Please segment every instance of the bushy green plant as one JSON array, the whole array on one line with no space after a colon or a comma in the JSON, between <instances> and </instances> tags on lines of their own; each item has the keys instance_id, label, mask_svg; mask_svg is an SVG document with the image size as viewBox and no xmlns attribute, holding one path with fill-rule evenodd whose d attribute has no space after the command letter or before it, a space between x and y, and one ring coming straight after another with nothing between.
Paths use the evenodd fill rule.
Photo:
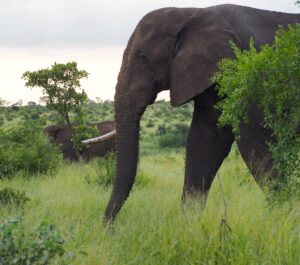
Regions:
<instances>
[{"instance_id":1,"label":"bushy green plant","mask_svg":"<svg viewBox=\"0 0 300 265\"><path fill-rule=\"evenodd\" d=\"M98 178L98 184L101 186L107 187L112 185L114 180L114 178L116 171L116 165L115 167L116 162L116 158L114 153L113 152L109 152L104 158L101 158L97 159L96 168L96 174Z\"/></svg>"},{"instance_id":2,"label":"bushy green plant","mask_svg":"<svg viewBox=\"0 0 300 265\"><path fill-rule=\"evenodd\" d=\"M94 159L93 164L95 170L94 174L88 174L85 176L85 180L86 180L88 184L92 184L93 185L95 184L103 187L106 188L112 185L114 179L116 167L115 166L115 154L112 152L109 153L105 155L107 156Z\"/></svg>"},{"instance_id":3,"label":"bushy green plant","mask_svg":"<svg viewBox=\"0 0 300 265\"><path fill-rule=\"evenodd\" d=\"M85 176L85 180L86 180L88 184L102 186L100 187L108 188L112 186L113 184L116 172L116 157L114 152L110 152L104 157L98 158L94 160L94 167L95 171L94 174L88 174ZM147 177L142 171L138 171L135 182L135 186L142 186L146 185L149 181Z\"/></svg>"},{"instance_id":4,"label":"bushy green plant","mask_svg":"<svg viewBox=\"0 0 300 265\"><path fill-rule=\"evenodd\" d=\"M275 169L278 173L279 177L274 184L277 189L286 191L287 196L290 196L289 191L300 191L299 181L300 175L299 156L300 158L300 137L299 133L300 115L300 25L290 26L287 32L281 27L276 34L274 44L261 47L261 51L257 51L252 40L249 51L242 51L233 45L233 47L236 59L225 59L220 64L220 72L214 76L213 81L219 83L219 95L225 98L218 104L218 108L222 110L222 114L219 120L221 125L230 124L235 132L238 136L240 121L247 122L247 109L249 105L258 102L258 107L263 111L263 126L272 131L272 142L268 143L273 158L275 162Z\"/></svg>"},{"instance_id":5,"label":"bushy green plant","mask_svg":"<svg viewBox=\"0 0 300 265\"><path fill-rule=\"evenodd\" d=\"M165 125L164 124L160 124L157 129L157 130L156 134L159 135L163 135L167 133L167 129Z\"/></svg>"},{"instance_id":6,"label":"bushy green plant","mask_svg":"<svg viewBox=\"0 0 300 265\"><path fill-rule=\"evenodd\" d=\"M182 139L181 135L179 134L168 133L161 136L160 137L158 141L161 148L179 148L183 146Z\"/></svg>"},{"instance_id":7,"label":"bushy green plant","mask_svg":"<svg viewBox=\"0 0 300 265\"><path fill-rule=\"evenodd\" d=\"M40 118L38 113L32 113L30 116L30 117L32 120L36 120Z\"/></svg>"},{"instance_id":8,"label":"bushy green plant","mask_svg":"<svg viewBox=\"0 0 300 265\"><path fill-rule=\"evenodd\" d=\"M63 245L63 240L59 234L55 226L44 221L30 233L26 233L24 227L23 222L21 218L16 218L0 224L0 264L11 265L21 264L27 265L31 264L44 265L48 264L56 258L64 255L65 251Z\"/></svg>"},{"instance_id":9,"label":"bushy green plant","mask_svg":"<svg viewBox=\"0 0 300 265\"><path fill-rule=\"evenodd\" d=\"M154 127L154 123L152 119L149 119L146 125L147 128L151 128Z\"/></svg>"},{"instance_id":10,"label":"bushy green plant","mask_svg":"<svg viewBox=\"0 0 300 265\"><path fill-rule=\"evenodd\" d=\"M8 121L12 121L15 117L16 118L15 114L9 111L6 111L6 118Z\"/></svg>"},{"instance_id":11,"label":"bushy green plant","mask_svg":"<svg viewBox=\"0 0 300 265\"><path fill-rule=\"evenodd\" d=\"M165 128L166 132L160 136L158 142L159 142L159 146L163 148L178 148L183 147L186 145L186 141L189 129L189 126L183 123L177 123L172 126L173 127L167 128Z\"/></svg>"},{"instance_id":12,"label":"bushy green plant","mask_svg":"<svg viewBox=\"0 0 300 265\"><path fill-rule=\"evenodd\" d=\"M5 188L1 190L0 191L0 205L7 206L12 206L23 207L26 202L30 200L27 196L26 198L25 192L23 192L10 188Z\"/></svg>"},{"instance_id":13,"label":"bushy green plant","mask_svg":"<svg viewBox=\"0 0 300 265\"><path fill-rule=\"evenodd\" d=\"M96 124L89 124L87 120L86 114L83 112L82 108L78 107L76 110L76 115L74 120L75 124L73 127L74 127L75 131L72 137L71 141L73 142L74 146L77 150L82 150L88 146L87 144L82 143L82 140L88 139L99 135L99 131Z\"/></svg>"},{"instance_id":14,"label":"bushy green plant","mask_svg":"<svg viewBox=\"0 0 300 265\"><path fill-rule=\"evenodd\" d=\"M25 119L15 126L0 130L0 178L9 177L18 171L22 171L29 175L49 172L52 173L57 169L62 160L62 156L59 151L59 148L50 143L48 139L42 132L43 121L37 120Z\"/></svg>"},{"instance_id":15,"label":"bushy green plant","mask_svg":"<svg viewBox=\"0 0 300 265\"><path fill-rule=\"evenodd\" d=\"M4 124L4 118L2 114L0 117L0 126L1 128Z\"/></svg>"}]
</instances>

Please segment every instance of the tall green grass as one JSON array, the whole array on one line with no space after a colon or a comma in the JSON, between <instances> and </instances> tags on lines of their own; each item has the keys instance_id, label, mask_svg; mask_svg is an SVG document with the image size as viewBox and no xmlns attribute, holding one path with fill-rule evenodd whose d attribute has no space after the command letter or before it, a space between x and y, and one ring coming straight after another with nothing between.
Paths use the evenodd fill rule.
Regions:
<instances>
[{"instance_id":1,"label":"tall green grass","mask_svg":"<svg viewBox=\"0 0 300 265\"><path fill-rule=\"evenodd\" d=\"M9 208L0 208L0 221L4 220L12 216L23 214L28 229L46 218L57 226L66 240L65 247L68 253L64 259L65 264L86 264L90 265L113 264L119 265L124 264L168 264L172 265L195 264L300 264L300 228L299 223L300 205L296 198L293 205L269 207L265 199L265 195L258 187L238 155L233 151L226 160L215 179L205 204L192 202L182 205L181 200L184 166L183 152L166 154L164 153L142 157L140 167L144 176L150 180L144 187L135 186L111 229L103 229L101 219L110 194L110 190L88 184L84 177L94 171L91 164L76 164L64 165L56 176L42 176L26 180L20 176L0 182L0 188L9 187L25 191L30 200L22 211Z\"/></svg>"}]
</instances>

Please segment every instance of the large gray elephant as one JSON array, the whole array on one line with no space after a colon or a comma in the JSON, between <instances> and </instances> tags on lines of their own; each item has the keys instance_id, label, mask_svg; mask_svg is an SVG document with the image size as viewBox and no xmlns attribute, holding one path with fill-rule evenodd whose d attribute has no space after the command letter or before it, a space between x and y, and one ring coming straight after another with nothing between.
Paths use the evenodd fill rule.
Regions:
<instances>
[{"instance_id":1,"label":"large gray elephant","mask_svg":"<svg viewBox=\"0 0 300 265\"><path fill-rule=\"evenodd\" d=\"M248 49L251 36L257 48L273 41L275 32L280 24L285 27L289 24L300 22L300 15L269 11L234 5L220 5L206 8L166 8L154 11L146 15L138 24L129 40L123 56L123 60L116 87L115 102L117 170L115 181L110 199L105 212L104 221L109 222L113 220L127 198L134 182L138 163L140 119L148 105L154 102L159 92L165 90L170 90L171 105L179 106L189 101L194 100L194 111L191 125L187 141L185 178L183 192L183 196L206 193L209 189L216 173L224 159L230 151L234 136L229 127L217 128L217 120L220 114L214 107L219 100L215 87L210 78L218 69L217 64L223 58L234 57L229 41L234 42L240 49ZM270 136L269 132L261 126L262 115L254 104L249 109L250 124L243 124L241 128L241 136L238 146L242 156L254 176L258 176L257 165L264 161L263 172L269 172L272 168L272 163L266 143Z\"/></svg>"},{"instance_id":2,"label":"large gray elephant","mask_svg":"<svg viewBox=\"0 0 300 265\"><path fill-rule=\"evenodd\" d=\"M44 128L44 133L48 135L53 142L59 145L65 159L76 161L78 160L78 156L71 140L72 136L74 132L74 128L70 126L66 125L62 127L52 125ZM83 160L87 161L97 156L105 156L108 152L116 150L115 149L114 137L110 137L107 141L96 143L98 144L91 145L78 152ZM98 129L101 134L105 134L113 132L115 129L115 122L111 121L105 121L96 124Z\"/></svg>"}]
</instances>

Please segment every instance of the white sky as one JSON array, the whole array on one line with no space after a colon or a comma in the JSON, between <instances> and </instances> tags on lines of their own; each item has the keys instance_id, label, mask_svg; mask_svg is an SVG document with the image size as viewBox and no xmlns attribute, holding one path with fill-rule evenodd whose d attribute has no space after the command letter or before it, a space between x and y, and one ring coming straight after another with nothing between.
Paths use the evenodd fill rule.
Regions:
<instances>
[{"instance_id":1,"label":"white sky","mask_svg":"<svg viewBox=\"0 0 300 265\"><path fill-rule=\"evenodd\" d=\"M138 21L148 12L159 8L171 6L182 7L204 7L219 4L230 3L286 12L299 13L300 9L294 5L294 0L182 0L151 0L147 1L137 0L34 0L0 0L0 98L13 102L21 99L25 102L33 100L37 102L41 95L40 88L29 89L25 87L21 76L27 70L32 71L51 66L55 61L59 63L65 63L69 61L77 61L79 69L87 70L90 74L89 78L83 81L82 85L91 99L98 97L105 99L113 99L115 85L122 58L122 54L128 39ZM167 92L161 97L167 97Z\"/></svg>"}]
</instances>

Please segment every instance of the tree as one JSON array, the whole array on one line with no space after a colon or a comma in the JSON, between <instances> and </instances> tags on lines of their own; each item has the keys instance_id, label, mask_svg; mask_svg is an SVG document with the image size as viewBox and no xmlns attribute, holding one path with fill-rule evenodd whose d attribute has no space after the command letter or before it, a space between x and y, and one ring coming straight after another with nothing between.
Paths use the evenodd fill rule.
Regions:
<instances>
[{"instance_id":1,"label":"tree","mask_svg":"<svg viewBox=\"0 0 300 265\"><path fill-rule=\"evenodd\" d=\"M242 51L233 45L234 52L236 57L235 59L225 59L220 64L220 72L213 77L213 81L219 84L219 93L223 100L217 105L222 111L219 121L221 125L230 124L237 135L239 132L239 127L241 120L247 122L247 115L246 110L248 105L254 102L259 102L258 107L262 110L264 118L262 125L272 131L272 142L268 143L273 158L275 162L275 168L279 176L275 184L276 188L285 191L288 197L293 191L299 194L300 182L300 88L300 24L293 26L289 26L288 32L281 28L276 33L274 44L261 47L261 52L255 49L253 41L250 42L250 51Z\"/></svg>"},{"instance_id":2,"label":"tree","mask_svg":"<svg viewBox=\"0 0 300 265\"><path fill-rule=\"evenodd\" d=\"M5 104L5 99L4 101L1 97L0 100L0 106L4 106Z\"/></svg>"},{"instance_id":3,"label":"tree","mask_svg":"<svg viewBox=\"0 0 300 265\"><path fill-rule=\"evenodd\" d=\"M30 101L26 104L29 106L36 106L37 105L36 102L32 101Z\"/></svg>"},{"instance_id":4,"label":"tree","mask_svg":"<svg viewBox=\"0 0 300 265\"><path fill-rule=\"evenodd\" d=\"M87 95L83 89L81 88L80 79L88 77L88 73L84 70L78 70L76 62L71 62L64 64L59 64L55 62L51 67L32 72L27 71L23 74L22 79L26 81L25 85L32 88L35 87L39 87L43 89L43 100L47 105L51 109L56 110L63 117L65 124L71 125L69 114L70 111L75 109L82 103L87 102Z\"/></svg>"}]
</instances>

